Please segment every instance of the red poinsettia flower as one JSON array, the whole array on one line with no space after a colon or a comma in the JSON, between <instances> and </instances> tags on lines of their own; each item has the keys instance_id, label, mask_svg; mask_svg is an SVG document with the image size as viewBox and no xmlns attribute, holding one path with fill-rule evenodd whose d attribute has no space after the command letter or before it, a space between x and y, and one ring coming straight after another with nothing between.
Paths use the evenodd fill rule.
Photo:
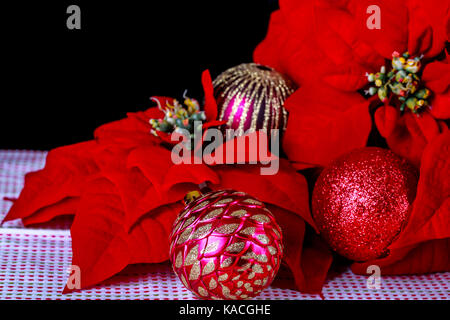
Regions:
<instances>
[{"instance_id":1,"label":"red poinsettia flower","mask_svg":"<svg viewBox=\"0 0 450 320\"><path fill-rule=\"evenodd\" d=\"M284 103L290 114L284 141L284 150L296 168L325 166L336 157L357 147L365 146L370 133L376 129L393 151L409 160L420 168L420 179L415 202L407 225L390 247L390 254L382 259L352 266L354 271L365 274L369 264L381 264L384 274L414 273L450 270L448 256L450 211L448 204L450 188L448 183L449 133L447 127L450 116L449 59L446 50L449 38L450 1L433 0L428 1L410 0L352 0L348 1L314 0L308 1L280 0L280 9L272 14L267 35L254 52L254 61L273 67L293 79L301 87ZM432 92L429 101L429 107L414 115L409 109L401 111L399 105L392 100L375 97L369 98L362 93L368 82L367 73L376 73L391 60L394 52L407 52L413 57L421 57L422 71L419 76L421 84ZM368 8L374 5L380 8L381 29L367 28Z\"/></svg>"},{"instance_id":2,"label":"red poinsettia flower","mask_svg":"<svg viewBox=\"0 0 450 320\"><path fill-rule=\"evenodd\" d=\"M298 167L325 165L337 156L357 147L365 146L371 127L369 105L374 100L366 99L356 91L367 85L366 72L375 72L391 58L394 51L410 53L415 56L423 55L424 68L422 78L424 85L434 92L430 109L417 117L407 112L401 113L387 105L377 109L375 117L376 126L392 150L419 165L421 154L426 144L448 127L442 119L449 119L448 59L433 62L434 58L442 58L448 37L449 1L388 0L372 1L342 1L320 0L306 1L280 0L280 9L272 14L267 36L254 52L254 61L271 66L292 78L301 88L284 103L290 114L289 123L284 142L284 148L291 161L295 162ZM381 29L368 29L367 24L367 7L376 5L380 8ZM379 103L370 107L375 109L383 103Z\"/></svg>"},{"instance_id":3,"label":"red poinsettia flower","mask_svg":"<svg viewBox=\"0 0 450 320\"><path fill-rule=\"evenodd\" d=\"M294 169L287 160L280 159L278 174L272 175L260 175L261 165L238 164L226 165L219 162L212 166L204 164L174 164L171 159L169 134L163 139L150 133L152 129L149 119L162 119L164 113L156 107L141 112L127 114L127 118L103 125L94 132L95 140L50 150L45 167L41 170L26 175L24 188L10 210L4 221L21 218L25 226L48 221L59 215L75 215L71 229L73 256L73 264L79 266L82 272L81 283L82 288L96 284L116 274L129 264L138 263L158 263L168 259L169 247L168 238L174 220L183 207L182 200L187 192L199 189L199 184L207 182L213 190L230 188L248 193L267 203L271 207L282 229L285 239L285 262L294 275L298 289L306 291L320 291L331 262L330 252L321 255L321 268L316 268L317 259L305 259L313 249L303 248L302 244L306 223L314 227L309 209L308 190L305 178ZM203 127L216 125L217 107L214 100L210 73L204 73L202 78L206 96L204 109L207 121ZM173 101L165 97L158 97L158 101ZM310 278L304 275L315 274Z\"/></svg>"}]
</instances>

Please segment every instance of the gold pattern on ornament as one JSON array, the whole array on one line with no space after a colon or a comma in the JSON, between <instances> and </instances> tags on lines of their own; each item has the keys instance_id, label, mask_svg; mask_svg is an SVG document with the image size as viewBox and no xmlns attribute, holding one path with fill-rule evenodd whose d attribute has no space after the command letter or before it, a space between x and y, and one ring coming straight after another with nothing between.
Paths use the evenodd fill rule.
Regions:
<instances>
[{"instance_id":1,"label":"gold pattern on ornament","mask_svg":"<svg viewBox=\"0 0 450 320\"><path fill-rule=\"evenodd\" d=\"M195 211L200 209L204 207L209 204L209 201L204 201L202 202L193 208L192 211Z\"/></svg>"},{"instance_id":2,"label":"gold pattern on ornament","mask_svg":"<svg viewBox=\"0 0 450 320\"><path fill-rule=\"evenodd\" d=\"M219 191L221 192L216 192L208 197L211 199L213 199L219 196L220 196L226 192L224 191Z\"/></svg>"},{"instance_id":3,"label":"gold pattern on ornament","mask_svg":"<svg viewBox=\"0 0 450 320\"><path fill-rule=\"evenodd\" d=\"M238 290L234 293L238 296L240 296L242 294L242 290Z\"/></svg>"},{"instance_id":4,"label":"gold pattern on ornament","mask_svg":"<svg viewBox=\"0 0 450 320\"><path fill-rule=\"evenodd\" d=\"M233 224L227 224L220 226L219 227L215 229L215 232L223 234L230 234L234 232L239 226L240 225L235 223Z\"/></svg>"},{"instance_id":5,"label":"gold pattern on ornament","mask_svg":"<svg viewBox=\"0 0 450 320\"><path fill-rule=\"evenodd\" d=\"M265 223L267 223L271 221L269 217L263 214L256 214L258 215L254 215L249 218L252 219L264 224Z\"/></svg>"},{"instance_id":6,"label":"gold pattern on ornament","mask_svg":"<svg viewBox=\"0 0 450 320\"><path fill-rule=\"evenodd\" d=\"M186 229L181 233L181 234L177 241L177 244L180 244L186 242L189 238L190 235L192 231L192 228L190 227Z\"/></svg>"},{"instance_id":7,"label":"gold pattern on ornament","mask_svg":"<svg viewBox=\"0 0 450 320\"><path fill-rule=\"evenodd\" d=\"M239 281L237 282L237 286L238 288L242 287L242 286L244 282L243 281Z\"/></svg>"},{"instance_id":8,"label":"gold pattern on ornament","mask_svg":"<svg viewBox=\"0 0 450 320\"><path fill-rule=\"evenodd\" d=\"M244 271L250 268L251 267L251 263L249 262L245 264L238 269L239 273L240 272Z\"/></svg>"},{"instance_id":9,"label":"gold pattern on ornament","mask_svg":"<svg viewBox=\"0 0 450 320\"><path fill-rule=\"evenodd\" d=\"M233 195L244 196L246 196L246 193L239 191L237 191L233 193Z\"/></svg>"},{"instance_id":10,"label":"gold pattern on ornament","mask_svg":"<svg viewBox=\"0 0 450 320\"><path fill-rule=\"evenodd\" d=\"M209 274L215 270L215 265L214 260L210 260L205 266L203 269L202 274L202 276L205 275Z\"/></svg>"},{"instance_id":11,"label":"gold pattern on ornament","mask_svg":"<svg viewBox=\"0 0 450 320\"><path fill-rule=\"evenodd\" d=\"M217 242L210 243L202 250L202 254L207 254L213 252L217 250L219 246L219 241L215 241Z\"/></svg>"},{"instance_id":12,"label":"gold pattern on ornament","mask_svg":"<svg viewBox=\"0 0 450 320\"><path fill-rule=\"evenodd\" d=\"M281 236L277 229L275 228L272 229L272 230L278 238L281 238Z\"/></svg>"},{"instance_id":13,"label":"gold pattern on ornament","mask_svg":"<svg viewBox=\"0 0 450 320\"><path fill-rule=\"evenodd\" d=\"M255 233L256 229L255 227L248 227L244 229L239 232L239 233L247 235L253 235Z\"/></svg>"},{"instance_id":14,"label":"gold pattern on ornament","mask_svg":"<svg viewBox=\"0 0 450 320\"><path fill-rule=\"evenodd\" d=\"M233 201L233 199L231 198L228 198L220 200L213 205L219 205L226 204Z\"/></svg>"},{"instance_id":15,"label":"gold pattern on ornament","mask_svg":"<svg viewBox=\"0 0 450 320\"><path fill-rule=\"evenodd\" d=\"M201 221L209 220L210 219L214 218L219 215L223 212L223 208L219 208L211 211L202 218Z\"/></svg>"},{"instance_id":16,"label":"gold pattern on ornament","mask_svg":"<svg viewBox=\"0 0 450 320\"><path fill-rule=\"evenodd\" d=\"M189 209L187 209L181 213L177 218L175 222L176 223L178 223L181 219L185 217L185 216L189 211Z\"/></svg>"},{"instance_id":17,"label":"gold pattern on ornament","mask_svg":"<svg viewBox=\"0 0 450 320\"><path fill-rule=\"evenodd\" d=\"M186 227L187 227L193 223L196 218L197 217L193 216L191 217L186 220L185 221L182 227L180 227L184 229Z\"/></svg>"},{"instance_id":18,"label":"gold pattern on ornament","mask_svg":"<svg viewBox=\"0 0 450 320\"><path fill-rule=\"evenodd\" d=\"M226 286L222 285L222 292L223 296L229 299L231 299L232 298L230 294L230 289Z\"/></svg>"},{"instance_id":19,"label":"gold pattern on ornament","mask_svg":"<svg viewBox=\"0 0 450 320\"><path fill-rule=\"evenodd\" d=\"M226 248L226 251L232 253L237 253L241 252L244 248L245 246L245 242L238 242L230 245Z\"/></svg>"},{"instance_id":20,"label":"gold pattern on ornament","mask_svg":"<svg viewBox=\"0 0 450 320\"><path fill-rule=\"evenodd\" d=\"M198 239L206 235L211 230L212 224L209 224L202 226L197 229L193 234L191 238L194 239Z\"/></svg>"},{"instance_id":21,"label":"gold pattern on ornament","mask_svg":"<svg viewBox=\"0 0 450 320\"><path fill-rule=\"evenodd\" d=\"M230 128L231 127L234 121L235 116L237 112L239 106L244 98L240 92L238 94L234 96L234 100L233 103L229 117L227 124Z\"/></svg>"},{"instance_id":22,"label":"gold pattern on ornament","mask_svg":"<svg viewBox=\"0 0 450 320\"><path fill-rule=\"evenodd\" d=\"M209 289L212 290L216 288L217 286L217 281L213 278L212 277L209 283Z\"/></svg>"},{"instance_id":23,"label":"gold pattern on ornament","mask_svg":"<svg viewBox=\"0 0 450 320\"><path fill-rule=\"evenodd\" d=\"M221 266L221 268L226 268L232 265L233 263L233 258L229 257L227 258L226 259L222 261Z\"/></svg>"},{"instance_id":24,"label":"gold pattern on ornament","mask_svg":"<svg viewBox=\"0 0 450 320\"><path fill-rule=\"evenodd\" d=\"M265 286L267 284L268 280L268 279L266 276L262 281L262 285Z\"/></svg>"},{"instance_id":25,"label":"gold pattern on ornament","mask_svg":"<svg viewBox=\"0 0 450 320\"><path fill-rule=\"evenodd\" d=\"M277 245L280 252L284 251L283 250L283 247L281 242L278 242Z\"/></svg>"},{"instance_id":26,"label":"gold pattern on ornament","mask_svg":"<svg viewBox=\"0 0 450 320\"><path fill-rule=\"evenodd\" d=\"M254 278L256 274L254 273L256 272L251 271L248 276L247 279L250 280Z\"/></svg>"},{"instance_id":27,"label":"gold pattern on ornament","mask_svg":"<svg viewBox=\"0 0 450 320\"><path fill-rule=\"evenodd\" d=\"M242 202L251 204L256 205L263 205L263 203L257 200L249 198L249 199L244 200L244 201Z\"/></svg>"},{"instance_id":28,"label":"gold pattern on ornament","mask_svg":"<svg viewBox=\"0 0 450 320\"><path fill-rule=\"evenodd\" d=\"M223 274L218 277L218 281L221 282L226 281L228 279L228 275L229 274L225 273Z\"/></svg>"},{"instance_id":29,"label":"gold pattern on ornament","mask_svg":"<svg viewBox=\"0 0 450 320\"><path fill-rule=\"evenodd\" d=\"M270 240L267 236L268 235L263 234L259 234L258 233L257 238L262 244L267 244L271 241Z\"/></svg>"},{"instance_id":30,"label":"gold pattern on ornament","mask_svg":"<svg viewBox=\"0 0 450 320\"><path fill-rule=\"evenodd\" d=\"M189 280L197 280L199 278L200 274L200 262L198 261L192 266L189 277Z\"/></svg>"},{"instance_id":31,"label":"gold pattern on ornament","mask_svg":"<svg viewBox=\"0 0 450 320\"><path fill-rule=\"evenodd\" d=\"M208 295L207 289L206 291L203 287L199 286L198 289L199 296L200 295L204 297L207 297Z\"/></svg>"},{"instance_id":32,"label":"gold pattern on ornament","mask_svg":"<svg viewBox=\"0 0 450 320\"><path fill-rule=\"evenodd\" d=\"M272 246L268 246L268 249L271 255L275 255L277 252L276 248Z\"/></svg>"},{"instance_id":33,"label":"gold pattern on ornament","mask_svg":"<svg viewBox=\"0 0 450 320\"><path fill-rule=\"evenodd\" d=\"M182 252L180 251L177 255L175 261L175 266L176 268L180 268L182 265Z\"/></svg>"},{"instance_id":34,"label":"gold pattern on ornament","mask_svg":"<svg viewBox=\"0 0 450 320\"><path fill-rule=\"evenodd\" d=\"M194 262L198 261L198 252L199 246L198 244L192 248L186 256L184 264L186 266L192 265Z\"/></svg>"},{"instance_id":35,"label":"gold pattern on ornament","mask_svg":"<svg viewBox=\"0 0 450 320\"><path fill-rule=\"evenodd\" d=\"M245 98L244 107L243 111L242 112L238 130L244 131L244 126L247 120L248 112L249 109L255 97L258 92L259 91L255 89L259 86L256 82L254 82L247 87L249 88L253 88L250 95L246 94Z\"/></svg>"},{"instance_id":36,"label":"gold pattern on ornament","mask_svg":"<svg viewBox=\"0 0 450 320\"><path fill-rule=\"evenodd\" d=\"M253 272L258 273L263 273L263 267L262 269L261 265L257 264L254 264L252 267Z\"/></svg>"},{"instance_id":37,"label":"gold pattern on ornament","mask_svg":"<svg viewBox=\"0 0 450 320\"><path fill-rule=\"evenodd\" d=\"M173 234L180 229L181 225L183 222L183 220L180 220L177 224L173 229L171 234Z\"/></svg>"},{"instance_id":38,"label":"gold pattern on ornament","mask_svg":"<svg viewBox=\"0 0 450 320\"><path fill-rule=\"evenodd\" d=\"M188 288L190 287L187 282L183 274L182 275L181 273L180 278L185 287Z\"/></svg>"},{"instance_id":39,"label":"gold pattern on ornament","mask_svg":"<svg viewBox=\"0 0 450 320\"><path fill-rule=\"evenodd\" d=\"M238 275L232 278L233 281L237 281L240 277L239 273Z\"/></svg>"},{"instance_id":40,"label":"gold pattern on ornament","mask_svg":"<svg viewBox=\"0 0 450 320\"><path fill-rule=\"evenodd\" d=\"M253 292L253 288L252 288L250 283L245 283L244 286L245 289L250 292Z\"/></svg>"},{"instance_id":41,"label":"gold pattern on ornament","mask_svg":"<svg viewBox=\"0 0 450 320\"><path fill-rule=\"evenodd\" d=\"M243 300L244 299L249 298L247 297L249 296L244 294L240 296Z\"/></svg>"},{"instance_id":42,"label":"gold pattern on ornament","mask_svg":"<svg viewBox=\"0 0 450 320\"><path fill-rule=\"evenodd\" d=\"M253 259L258 260L256 261L265 263L268 261L268 257L264 254L256 254L256 253L252 251L246 254L247 255L242 256L242 259L247 259L245 260Z\"/></svg>"},{"instance_id":43,"label":"gold pattern on ornament","mask_svg":"<svg viewBox=\"0 0 450 320\"><path fill-rule=\"evenodd\" d=\"M258 279L254 281L254 284L257 285L261 285L261 281L262 280Z\"/></svg>"},{"instance_id":44,"label":"gold pattern on ornament","mask_svg":"<svg viewBox=\"0 0 450 320\"><path fill-rule=\"evenodd\" d=\"M230 216L236 217L240 218L246 215L247 213L247 211L243 209L239 209L241 210L237 210L231 213Z\"/></svg>"}]
</instances>

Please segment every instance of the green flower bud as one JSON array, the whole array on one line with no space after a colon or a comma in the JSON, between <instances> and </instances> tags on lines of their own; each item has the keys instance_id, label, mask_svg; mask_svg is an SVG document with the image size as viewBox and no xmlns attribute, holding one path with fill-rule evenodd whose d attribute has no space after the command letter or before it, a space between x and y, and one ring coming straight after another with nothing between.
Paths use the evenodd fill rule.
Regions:
<instances>
[{"instance_id":1,"label":"green flower bud","mask_svg":"<svg viewBox=\"0 0 450 320\"><path fill-rule=\"evenodd\" d=\"M415 110L417 101L417 98L413 97L411 97L406 100L406 106L411 110Z\"/></svg>"},{"instance_id":2,"label":"green flower bud","mask_svg":"<svg viewBox=\"0 0 450 320\"><path fill-rule=\"evenodd\" d=\"M377 93L378 89L375 87L370 87L369 90L369 94L371 95L375 95L373 94Z\"/></svg>"},{"instance_id":3,"label":"green flower bud","mask_svg":"<svg viewBox=\"0 0 450 320\"><path fill-rule=\"evenodd\" d=\"M378 90L378 96L381 101L385 102L387 98L387 91L385 87L380 87Z\"/></svg>"},{"instance_id":4,"label":"green flower bud","mask_svg":"<svg viewBox=\"0 0 450 320\"><path fill-rule=\"evenodd\" d=\"M417 98L421 99L425 99L429 97L429 93L430 93L428 89L424 88L419 90L418 90L415 95Z\"/></svg>"}]
</instances>

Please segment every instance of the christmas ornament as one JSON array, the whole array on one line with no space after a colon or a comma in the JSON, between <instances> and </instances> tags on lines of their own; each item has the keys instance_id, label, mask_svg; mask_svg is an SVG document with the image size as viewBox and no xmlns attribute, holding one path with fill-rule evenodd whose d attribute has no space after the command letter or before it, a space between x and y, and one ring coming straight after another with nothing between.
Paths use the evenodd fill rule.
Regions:
<instances>
[{"instance_id":1,"label":"christmas ornament","mask_svg":"<svg viewBox=\"0 0 450 320\"><path fill-rule=\"evenodd\" d=\"M386 249L402 229L408 217L411 204L415 196L418 177L414 168L403 159L399 157L389 150L373 147L355 150L335 160L320 174L313 191L312 202L313 217L323 237L335 251L348 258L357 261L365 261L380 257L387 253Z\"/></svg>"},{"instance_id":2,"label":"christmas ornament","mask_svg":"<svg viewBox=\"0 0 450 320\"><path fill-rule=\"evenodd\" d=\"M214 89L214 95L216 99L218 107L218 119L227 121L225 128L230 128L235 130L239 130L236 134L241 135L248 130L264 130L270 134L270 129L280 129L281 133L286 129L288 113L283 106L285 100L295 89L294 84L272 68L253 63L246 63L230 68L221 74L213 81Z\"/></svg>"},{"instance_id":3,"label":"christmas ornament","mask_svg":"<svg viewBox=\"0 0 450 320\"><path fill-rule=\"evenodd\" d=\"M371 95L378 94L379 99L383 102L387 102L390 96L397 96L400 103L400 111L404 111L406 106L411 112L416 114L430 104L427 99L430 95L430 90L424 87L420 82L420 78L418 74L421 68L421 62L422 56L413 58L406 52L402 55L395 51L392 55L391 70L386 73L386 67L382 66L379 73L365 73L369 82L375 85L364 92Z\"/></svg>"},{"instance_id":4,"label":"christmas ornament","mask_svg":"<svg viewBox=\"0 0 450 320\"><path fill-rule=\"evenodd\" d=\"M200 297L206 299L244 299L256 296L272 282L280 266L283 251L281 231L270 211L259 201L245 193L231 190L209 192L203 195L198 194L196 199L189 203L176 220L170 238L170 258L175 272L187 288Z\"/></svg>"}]
</instances>

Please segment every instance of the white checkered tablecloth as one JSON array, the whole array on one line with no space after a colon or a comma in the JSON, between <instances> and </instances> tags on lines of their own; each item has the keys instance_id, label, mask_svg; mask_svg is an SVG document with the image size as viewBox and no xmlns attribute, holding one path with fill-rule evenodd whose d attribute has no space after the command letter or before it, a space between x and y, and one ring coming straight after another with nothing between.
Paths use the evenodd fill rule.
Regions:
<instances>
[{"instance_id":1,"label":"white checkered tablecloth","mask_svg":"<svg viewBox=\"0 0 450 320\"><path fill-rule=\"evenodd\" d=\"M12 221L4 224L0 229L0 299L194 299L193 295L185 288L172 271L169 264L143 264L130 266L117 275L97 286L69 294L61 295L71 262L71 241L68 221L61 220L56 222L40 226L36 229L24 228L19 221ZM411 276L382 276L380 289L369 289L366 284L367 278L352 274L349 270L336 277L327 280L322 292L324 299L450 299L450 272ZM6 197L17 197L23 185L23 177L26 172L37 170L43 167L45 163L46 152L0 150L0 220L4 217L12 202L2 200ZM322 299L319 295L304 294L291 290L276 288L272 286L262 292L256 299Z\"/></svg>"}]
</instances>

